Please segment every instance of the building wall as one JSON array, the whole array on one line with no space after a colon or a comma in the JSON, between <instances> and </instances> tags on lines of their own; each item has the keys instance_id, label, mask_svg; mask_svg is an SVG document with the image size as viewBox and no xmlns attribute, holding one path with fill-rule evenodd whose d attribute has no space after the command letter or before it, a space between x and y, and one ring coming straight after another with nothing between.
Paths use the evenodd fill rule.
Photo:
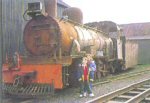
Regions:
<instances>
[{"instance_id":1,"label":"building wall","mask_svg":"<svg viewBox=\"0 0 150 103\"><path fill-rule=\"evenodd\" d=\"M57 11L57 17L60 18L62 17L62 15L63 11L67 8L58 4Z\"/></svg>"},{"instance_id":2,"label":"building wall","mask_svg":"<svg viewBox=\"0 0 150 103\"><path fill-rule=\"evenodd\" d=\"M140 39L142 40L138 40L138 44L139 48L138 55L139 59L138 60L138 64L150 64L150 39Z\"/></svg>"},{"instance_id":3,"label":"building wall","mask_svg":"<svg viewBox=\"0 0 150 103\"><path fill-rule=\"evenodd\" d=\"M135 40L126 40L125 49L125 56L126 68L129 68L134 66L138 64L138 50L139 50L137 41Z\"/></svg>"},{"instance_id":4,"label":"building wall","mask_svg":"<svg viewBox=\"0 0 150 103\"><path fill-rule=\"evenodd\" d=\"M137 38L133 39L130 39L126 40L126 46L125 44L126 49L125 53L126 52L125 56L126 64L127 67L132 67L133 65L142 64L150 64L150 51L149 53L150 49L150 39L145 39L147 38L143 39L138 39L140 38L136 39Z\"/></svg>"},{"instance_id":5,"label":"building wall","mask_svg":"<svg viewBox=\"0 0 150 103\"><path fill-rule=\"evenodd\" d=\"M28 22L26 21L25 21L23 17L24 13L27 8L28 1L29 2L40 1L44 6L44 0L2 0L2 17L3 39L3 57L5 57L6 53L9 55L15 54L13 53L16 51L18 51L21 55L26 54L27 50L26 52L23 42L23 32L25 25ZM64 11L65 6L59 5L58 3L58 17L61 17L62 15L63 9ZM26 14L25 17L27 19L29 19ZM45 9L44 7L43 10Z\"/></svg>"},{"instance_id":6,"label":"building wall","mask_svg":"<svg viewBox=\"0 0 150 103\"><path fill-rule=\"evenodd\" d=\"M23 15L25 8L25 4L24 6L25 1L21 0L2 0L2 17L3 33L3 52L5 56L5 53L10 54L15 52L16 51L22 52L23 48L24 48L22 36L23 36L22 33L23 35L23 30L25 22L23 19L22 15Z\"/></svg>"}]
</instances>

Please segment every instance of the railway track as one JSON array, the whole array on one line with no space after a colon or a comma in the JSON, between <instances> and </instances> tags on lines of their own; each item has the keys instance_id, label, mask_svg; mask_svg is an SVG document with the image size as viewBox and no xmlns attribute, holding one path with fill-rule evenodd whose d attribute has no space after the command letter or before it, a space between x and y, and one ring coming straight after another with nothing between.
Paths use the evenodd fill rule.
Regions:
<instances>
[{"instance_id":1,"label":"railway track","mask_svg":"<svg viewBox=\"0 0 150 103\"><path fill-rule=\"evenodd\" d=\"M115 91L104 95L93 99L93 100L88 101L85 103L141 103L139 102L144 103L150 103L150 79L145 79L147 80L144 80L140 82L130 85L121 89L119 89Z\"/></svg>"},{"instance_id":2,"label":"railway track","mask_svg":"<svg viewBox=\"0 0 150 103\"><path fill-rule=\"evenodd\" d=\"M150 72L150 69L145 69L147 70L142 70L140 71L127 73L123 74L115 75L110 77L106 77L106 79L104 79L98 82L93 83L93 87L94 86L107 83L112 82L118 80L129 78L134 77L139 75L146 74Z\"/></svg>"}]
</instances>

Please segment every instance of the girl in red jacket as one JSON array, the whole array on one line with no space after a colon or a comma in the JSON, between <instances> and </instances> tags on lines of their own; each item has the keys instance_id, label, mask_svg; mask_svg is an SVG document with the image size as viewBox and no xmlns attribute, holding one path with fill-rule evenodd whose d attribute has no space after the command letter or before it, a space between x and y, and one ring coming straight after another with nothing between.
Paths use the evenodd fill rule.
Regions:
<instances>
[{"instance_id":1,"label":"girl in red jacket","mask_svg":"<svg viewBox=\"0 0 150 103\"><path fill-rule=\"evenodd\" d=\"M92 92L91 88L90 90L89 81L89 70L87 64L87 58L85 57L83 57L82 62L82 69L83 73L82 71L82 77L79 79L81 80L79 80L81 85L80 86L80 90L81 92L80 97L86 96L86 91L88 93L90 97L93 97L94 95Z\"/></svg>"}]
</instances>

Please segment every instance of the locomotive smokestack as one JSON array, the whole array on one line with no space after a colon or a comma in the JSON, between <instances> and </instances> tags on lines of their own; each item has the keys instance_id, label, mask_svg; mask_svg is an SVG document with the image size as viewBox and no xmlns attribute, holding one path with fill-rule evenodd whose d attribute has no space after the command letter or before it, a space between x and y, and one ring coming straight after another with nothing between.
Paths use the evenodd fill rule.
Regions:
<instances>
[{"instance_id":1,"label":"locomotive smokestack","mask_svg":"<svg viewBox=\"0 0 150 103\"><path fill-rule=\"evenodd\" d=\"M46 13L48 13L48 15L54 18L57 17L57 0L44 0L45 8Z\"/></svg>"}]
</instances>

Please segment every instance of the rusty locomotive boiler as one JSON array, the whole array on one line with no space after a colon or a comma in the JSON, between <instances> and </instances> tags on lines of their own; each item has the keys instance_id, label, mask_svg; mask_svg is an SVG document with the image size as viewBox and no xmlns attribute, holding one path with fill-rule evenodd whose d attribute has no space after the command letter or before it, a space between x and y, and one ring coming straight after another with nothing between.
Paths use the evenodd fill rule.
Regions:
<instances>
[{"instance_id":1,"label":"rusty locomotive boiler","mask_svg":"<svg viewBox=\"0 0 150 103\"><path fill-rule=\"evenodd\" d=\"M40 11L31 11L27 14L33 18L26 24L23 37L25 46L28 52L28 56L22 56L16 53L15 58L11 58L16 62L6 62L3 66L3 80L5 84L5 92L9 94L22 95L31 96L40 95L47 95L54 92L54 90L59 89L65 88L66 86L73 85L76 81L75 74L76 76L76 70L75 65L77 60L87 54L91 54L96 61L100 73L104 76L111 72L114 73L115 71L123 68L125 63L123 57L123 53L122 48L123 42L118 38L110 38L108 35L101 31L91 28L87 26L76 23L64 17L64 18L60 19L56 19L52 17L47 15L43 15Z\"/></svg>"},{"instance_id":2,"label":"rusty locomotive boiler","mask_svg":"<svg viewBox=\"0 0 150 103\"><path fill-rule=\"evenodd\" d=\"M60 57L65 55L66 56L74 55L71 53L73 52L79 53L83 51L85 51L85 49L91 49L88 47L93 47L93 55L96 55L96 51L101 50L106 45L110 46L110 48L111 48L113 44L111 39L110 38L103 35L103 33L94 31L94 30L88 28L73 24L69 22L64 21L60 21L50 17L45 17L41 15L41 16L36 17L29 22L26 26L24 33L24 42L27 49L32 55L40 56L43 55L50 55L54 54L55 57L56 55Z\"/></svg>"}]
</instances>

